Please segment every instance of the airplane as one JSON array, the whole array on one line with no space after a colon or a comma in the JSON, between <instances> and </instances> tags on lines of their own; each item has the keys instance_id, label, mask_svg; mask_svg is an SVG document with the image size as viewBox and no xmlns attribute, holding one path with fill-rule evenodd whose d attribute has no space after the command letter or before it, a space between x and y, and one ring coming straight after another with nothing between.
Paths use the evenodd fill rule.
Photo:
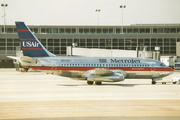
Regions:
<instances>
[{"instance_id":1,"label":"airplane","mask_svg":"<svg viewBox=\"0 0 180 120\"><path fill-rule=\"evenodd\" d=\"M152 84L156 84L156 80L157 80L171 74L175 71L163 63L159 61L151 59L142 58L126 57L86 57L64 56L58 56L53 54L46 49L36 37L24 22L15 22L19 38L21 44L21 48L24 56L19 58L8 56L13 59L17 59L21 64L22 66L26 66L26 68L30 68L34 70L38 70L47 72L48 71L53 74L57 74L63 76L74 78L87 81L88 85L97 84L95 85L100 85L104 82L115 82L124 81L124 79L152 79Z\"/></svg>"}]
</instances>

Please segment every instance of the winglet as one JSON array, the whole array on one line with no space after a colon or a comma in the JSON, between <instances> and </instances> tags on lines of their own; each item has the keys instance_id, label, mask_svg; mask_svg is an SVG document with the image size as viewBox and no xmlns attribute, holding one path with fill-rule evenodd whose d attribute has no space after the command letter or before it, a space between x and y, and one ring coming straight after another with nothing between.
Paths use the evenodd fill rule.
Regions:
<instances>
[{"instance_id":1,"label":"winglet","mask_svg":"<svg viewBox=\"0 0 180 120\"><path fill-rule=\"evenodd\" d=\"M51 57L55 56L55 55L49 52L41 43L31 31L25 24L24 22L15 22L16 24L16 26L19 38L21 45L21 46L23 53L24 56L35 57Z\"/></svg>"}]
</instances>

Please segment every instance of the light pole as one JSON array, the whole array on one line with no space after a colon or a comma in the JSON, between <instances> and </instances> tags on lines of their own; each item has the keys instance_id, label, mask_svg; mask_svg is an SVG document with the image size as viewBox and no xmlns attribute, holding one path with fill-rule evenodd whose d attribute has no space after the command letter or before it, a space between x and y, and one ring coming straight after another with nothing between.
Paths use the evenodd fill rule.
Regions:
<instances>
[{"instance_id":1,"label":"light pole","mask_svg":"<svg viewBox=\"0 0 180 120\"><path fill-rule=\"evenodd\" d=\"M5 18L6 16L5 11L5 7L9 6L7 5L9 4L1 4L1 5L4 9L4 15L1 17L4 17L4 34L5 32Z\"/></svg>"},{"instance_id":2,"label":"light pole","mask_svg":"<svg viewBox=\"0 0 180 120\"><path fill-rule=\"evenodd\" d=\"M99 15L100 9L96 9L95 12L97 12L97 23L99 26Z\"/></svg>"},{"instance_id":3,"label":"light pole","mask_svg":"<svg viewBox=\"0 0 180 120\"><path fill-rule=\"evenodd\" d=\"M120 5L120 8L122 8L122 30L121 30L123 34L123 8L126 8L126 5Z\"/></svg>"}]
</instances>

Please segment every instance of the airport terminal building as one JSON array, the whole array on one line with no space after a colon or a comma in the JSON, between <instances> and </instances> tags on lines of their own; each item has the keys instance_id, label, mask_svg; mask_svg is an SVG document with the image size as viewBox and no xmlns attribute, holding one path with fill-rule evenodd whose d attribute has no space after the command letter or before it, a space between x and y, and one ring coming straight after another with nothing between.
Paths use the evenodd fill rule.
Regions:
<instances>
[{"instance_id":1,"label":"airport terminal building","mask_svg":"<svg viewBox=\"0 0 180 120\"><path fill-rule=\"evenodd\" d=\"M66 55L66 46L72 46L72 43L77 43L76 47L85 48L113 49L128 50L136 50L136 48L140 49L142 47L147 46L147 51L154 51L156 47L160 47L160 52L161 56L180 56L177 54L180 49L179 43L180 41L180 24L134 24L127 26L123 26L123 34L121 30L121 26L58 26L54 26L36 25L38 26L32 25L28 25L29 27L45 47L51 52L57 55ZM18 36L15 25L7 25L5 29L5 34L4 31L4 26L0 24L0 68L5 67L9 67L13 66L13 61L5 56L15 56L16 52L16 47L21 46L19 41Z\"/></svg>"}]
</instances>

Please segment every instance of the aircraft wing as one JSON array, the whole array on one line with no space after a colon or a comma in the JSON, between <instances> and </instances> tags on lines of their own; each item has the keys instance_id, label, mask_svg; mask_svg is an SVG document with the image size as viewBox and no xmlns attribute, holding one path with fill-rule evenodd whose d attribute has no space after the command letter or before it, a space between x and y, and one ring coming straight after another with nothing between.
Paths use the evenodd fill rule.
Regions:
<instances>
[{"instance_id":1,"label":"aircraft wing","mask_svg":"<svg viewBox=\"0 0 180 120\"><path fill-rule=\"evenodd\" d=\"M94 75L105 76L110 76L114 74L115 73L111 71L106 69L97 68L96 70L95 68Z\"/></svg>"}]
</instances>

